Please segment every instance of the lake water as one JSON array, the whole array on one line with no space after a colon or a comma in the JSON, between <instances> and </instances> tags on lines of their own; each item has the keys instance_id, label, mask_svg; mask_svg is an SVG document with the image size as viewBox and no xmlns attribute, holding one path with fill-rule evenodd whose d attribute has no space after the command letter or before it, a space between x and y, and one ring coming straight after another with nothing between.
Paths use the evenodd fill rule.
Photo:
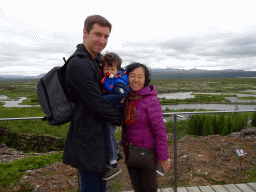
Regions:
<instances>
[{"instance_id":1,"label":"lake water","mask_svg":"<svg viewBox=\"0 0 256 192\"><path fill-rule=\"evenodd\" d=\"M196 93L199 94L204 94L219 95L223 94L224 95L235 95L238 97L226 97L226 99L231 101L231 103L247 103L256 102L256 98L255 100L243 100L236 98L239 97L247 97L251 96L256 97L256 95L252 94L242 94L226 93ZM158 94L158 97L161 98L165 97L167 99L182 99L193 98L196 96L194 95L190 95L194 92L186 92L182 93L176 92L178 93L164 93Z\"/></svg>"},{"instance_id":2,"label":"lake water","mask_svg":"<svg viewBox=\"0 0 256 192\"><path fill-rule=\"evenodd\" d=\"M234 111L236 107L237 106L239 110L254 110L256 109L256 105L251 105L237 104L179 104L177 105L162 105L162 110L166 110L167 106L170 110L190 109L200 109L211 110L228 111Z\"/></svg>"},{"instance_id":3,"label":"lake water","mask_svg":"<svg viewBox=\"0 0 256 192\"><path fill-rule=\"evenodd\" d=\"M174 93L162 93L157 95L159 99L160 98L166 97L164 98L168 99L182 99L193 98L196 96L194 95L190 95L194 92L185 92L183 93L178 92Z\"/></svg>"},{"instance_id":4,"label":"lake water","mask_svg":"<svg viewBox=\"0 0 256 192\"><path fill-rule=\"evenodd\" d=\"M229 111L234 111L236 107L236 104L180 104L176 105L162 105L162 109L165 110L167 106L170 110L190 109L201 109L210 110ZM179 99L194 98L194 95L190 95L193 93L191 92L185 92L183 93L170 93L158 94L159 99L160 98L164 97L167 99ZM239 110L255 110L256 106L256 105L249 105L241 104L237 104ZM231 101L233 103L237 102L237 103L241 102L248 103L252 102L256 102L256 100L240 100L235 97L227 97L227 99ZM250 94L239 94L227 93L230 95L237 95L237 97L253 96L256 97L256 95ZM224 93L199 93L201 94L205 94L220 95Z\"/></svg>"},{"instance_id":5,"label":"lake water","mask_svg":"<svg viewBox=\"0 0 256 192\"><path fill-rule=\"evenodd\" d=\"M162 105L162 109L165 110L167 106L170 110L190 109L201 109L210 110L229 111L234 111L236 106L236 104L180 104L176 105ZM183 93L172 93L158 94L158 97L165 97L168 99L170 98L175 99L179 99L194 98L194 95L190 95L193 93L191 92L187 92ZM19 105L22 101L26 99L26 97L20 97L20 99L16 101L2 101L5 103L4 107L23 107L40 106L38 105ZM256 105L253 105L237 104L239 110L255 110L256 106ZM235 94L239 97L248 96L255 96L256 98L256 95L248 94ZM7 99L7 96L3 95L0 95L0 101ZM233 101L237 101L235 97L229 98ZM220 93L203 93L206 94L222 94ZM247 100L251 102L254 100Z\"/></svg>"},{"instance_id":6,"label":"lake water","mask_svg":"<svg viewBox=\"0 0 256 192\"><path fill-rule=\"evenodd\" d=\"M8 98L8 97L4 95L0 95L0 101L4 102L5 104L4 103L3 107L25 107L40 106L38 105L19 105L20 102L21 104L23 100L26 100L26 97L19 97L19 98L18 100L4 101L4 100Z\"/></svg>"}]
</instances>

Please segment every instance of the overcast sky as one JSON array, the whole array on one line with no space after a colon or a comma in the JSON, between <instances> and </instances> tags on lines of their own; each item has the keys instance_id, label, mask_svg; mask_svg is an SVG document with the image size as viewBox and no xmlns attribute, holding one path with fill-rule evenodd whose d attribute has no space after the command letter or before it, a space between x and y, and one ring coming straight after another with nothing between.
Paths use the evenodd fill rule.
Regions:
<instances>
[{"instance_id":1,"label":"overcast sky","mask_svg":"<svg viewBox=\"0 0 256 192\"><path fill-rule=\"evenodd\" d=\"M4 0L0 4L0 75L27 75L32 76L47 72L53 67L63 65L63 57L69 57L75 50L77 44L82 43L84 21L87 16L97 14L104 16L112 23L113 27L107 46L103 51L116 52L122 58L124 66L135 61L143 63L152 68L197 69L219 70L228 69L239 69L251 71L256 71L256 13L254 0L217 0L213 1L201 0L160 0L156 1L142 0L117 1L95 0L72 1L46 0L42 1L14 0L10 1Z\"/></svg>"}]
</instances>

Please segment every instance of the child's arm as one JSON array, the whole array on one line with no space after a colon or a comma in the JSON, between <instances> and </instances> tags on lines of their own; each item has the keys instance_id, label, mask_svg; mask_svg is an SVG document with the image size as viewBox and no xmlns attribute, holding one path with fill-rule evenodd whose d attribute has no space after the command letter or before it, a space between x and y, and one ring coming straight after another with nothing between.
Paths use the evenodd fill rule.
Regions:
<instances>
[{"instance_id":1,"label":"child's arm","mask_svg":"<svg viewBox=\"0 0 256 192\"><path fill-rule=\"evenodd\" d=\"M126 96L129 92L130 91L128 87L128 85L126 85L126 84L122 82L120 82L116 83L113 87L112 92L114 93L103 96L115 106L119 108L122 107L122 104L120 103Z\"/></svg>"}]
</instances>

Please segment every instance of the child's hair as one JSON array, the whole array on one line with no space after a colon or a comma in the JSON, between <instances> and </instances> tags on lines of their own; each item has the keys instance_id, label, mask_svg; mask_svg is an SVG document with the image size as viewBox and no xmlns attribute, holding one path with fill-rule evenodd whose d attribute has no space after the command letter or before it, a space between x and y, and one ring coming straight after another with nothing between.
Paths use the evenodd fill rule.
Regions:
<instances>
[{"instance_id":1,"label":"child's hair","mask_svg":"<svg viewBox=\"0 0 256 192\"><path fill-rule=\"evenodd\" d=\"M122 70L121 69L122 59L116 54L112 52L109 53L108 51L103 57L102 63L102 67L106 66L104 65L113 66L113 64L116 65L118 71Z\"/></svg>"}]
</instances>

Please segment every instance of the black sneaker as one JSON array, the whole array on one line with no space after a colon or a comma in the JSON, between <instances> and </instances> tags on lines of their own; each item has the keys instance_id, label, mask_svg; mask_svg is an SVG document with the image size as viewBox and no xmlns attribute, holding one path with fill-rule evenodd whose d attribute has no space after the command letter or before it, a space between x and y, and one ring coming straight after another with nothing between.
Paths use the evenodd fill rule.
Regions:
<instances>
[{"instance_id":1,"label":"black sneaker","mask_svg":"<svg viewBox=\"0 0 256 192\"><path fill-rule=\"evenodd\" d=\"M123 155L122 157L121 153L118 152L118 156L117 161L118 161L123 159Z\"/></svg>"},{"instance_id":2,"label":"black sneaker","mask_svg":"<svg viewBox=\"0 0 256 192\"><path fill-rule=\"evenodd\" d=\"M103 173L102 178L104 180L108 180L116 176L120 173L121 173L122 169L121 168L118 164L113 164L115 165L113 165L108 166L107 164L107 170Z\"/></svg>"}]
</instances>

